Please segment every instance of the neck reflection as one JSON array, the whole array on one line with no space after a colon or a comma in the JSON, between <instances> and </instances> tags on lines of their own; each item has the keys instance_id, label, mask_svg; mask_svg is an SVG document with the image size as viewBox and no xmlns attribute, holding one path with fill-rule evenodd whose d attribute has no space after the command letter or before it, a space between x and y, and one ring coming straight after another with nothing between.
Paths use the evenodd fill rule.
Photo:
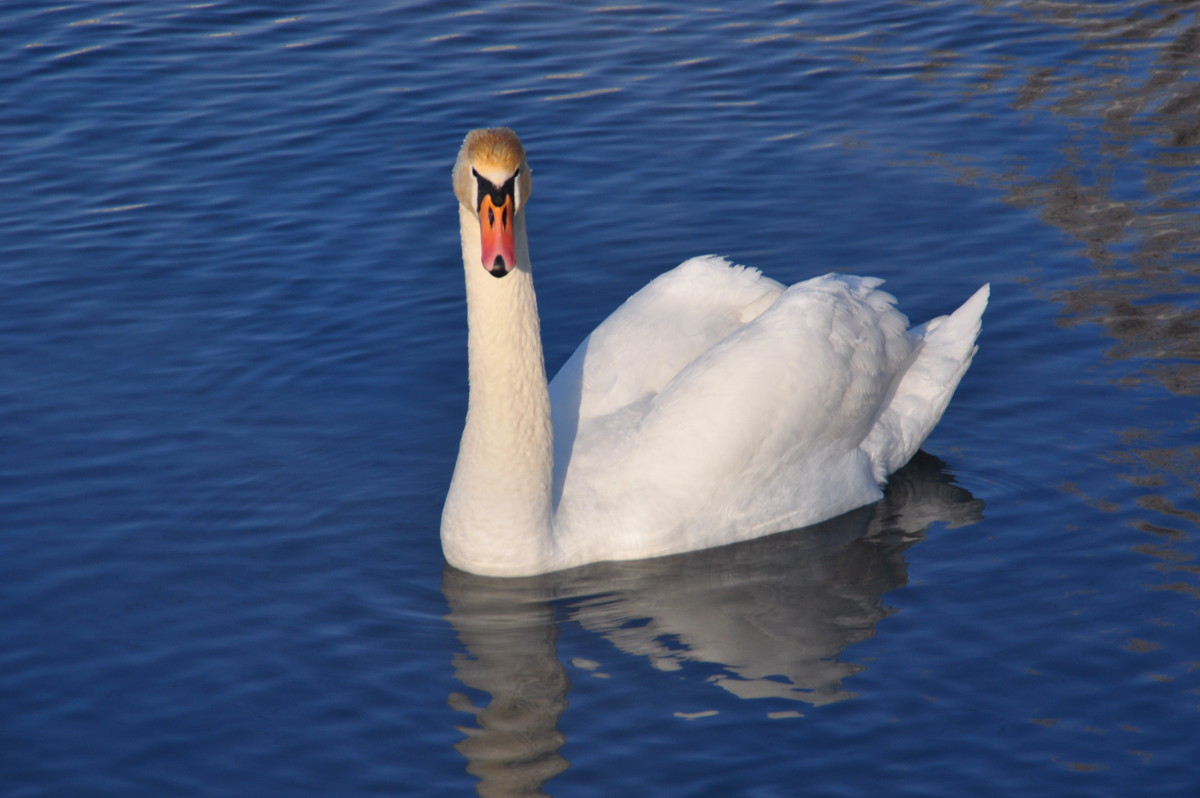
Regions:
<instances>
[{"instance_id":1,"label":"neck reflection","mask_svg":"<svg viewBox=\"0 0 1200 798\"><path fill-rule=\"evenodd\" d=\"M959 527L982 518L982 503L952 481L940 460L920 452L909 465L893 476L882 501L812 527L721 548L650 560L601 564L525 579L491 579L446 568L442 587L451 608L449 619L467 652L455 657L455 675L465 687L487 695L479 708L463 693L450 696L452 708L474 714L477 727L462 729L467 737L455 747L467 758L467 770L478 778L480 796L542 796L544 783L570 766L558 751L566 740L557 725L571 684L555 648L559 621L566 618L607 639L624 653L646 657L655 668L678 671L691 661L715 664L724 672L712 683L742 698L776 698L819 705L854 697L842 683L866 666L837 659L845 647L873 636L878 621L892 613L881 597L907 583L907 566L902 554L935 522Z\"/></svg>"}]
</instances>

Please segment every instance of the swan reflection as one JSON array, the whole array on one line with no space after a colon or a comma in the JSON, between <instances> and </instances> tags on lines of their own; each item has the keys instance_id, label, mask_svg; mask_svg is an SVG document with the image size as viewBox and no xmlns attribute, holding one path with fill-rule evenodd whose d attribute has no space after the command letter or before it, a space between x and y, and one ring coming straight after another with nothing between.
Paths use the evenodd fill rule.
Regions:
<instances>
[{"instance_id":1,"label":"swan reflection","mask_svg":"<svg viewBox=\"0 0 1200 798\"><path fill-rule=\"evenodd\" d=\"M541 785L570 765L558 752L566 739L557 727L571 682L555 648L559 620L566 618L607 639L625 653L646 657L655 668L677 671L687 662L711 663L723 671L712 683L742 698L773 697L818 705L853 697L842 682L866 666L837 659L846 646L873 636L877 622L892 612L881 600L884 594L907 583L907 567L902 554L934 521L957 527L980 520L983 503L952 482L940 461L922 452L892 478L882 501L812 527L721 548L650 560L601 564L525 579L493 579L446 568L442 586L451 610L449 618L467 652L454 658L455 676L468 688L489 696L481 708L460 692L450 696L450 707L475 714L476 727L462 729L467 736L456 748L468 759L467 770L480 779L480 796L542 795Z\"/></svg>"}]
</instances>

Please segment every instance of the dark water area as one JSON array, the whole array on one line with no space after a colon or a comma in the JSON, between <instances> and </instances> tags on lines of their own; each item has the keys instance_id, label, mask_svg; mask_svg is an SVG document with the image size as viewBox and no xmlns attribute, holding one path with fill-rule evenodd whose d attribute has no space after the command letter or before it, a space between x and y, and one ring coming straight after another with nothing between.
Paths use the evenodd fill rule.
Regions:
<instances>
[{"instance_id":1,"label":"dark water area","mask_svg":"<svg viewBox=\"0 0 1200 798\"><path fill-rule=\"evenodd\" d=\"M0 6L0 729L0 796L732 795L1197 795L1200 715L1200 24L1194 4L1125 2L623 4L150 2ZM450 166L467 129L499 123L522 134L536 178L528 218L548 365L553 372L602 318L650 278L695 254L719 253L788 283L831 270L881 276L915 322L953 309L984 281L994 286L978 356L922 455L890 482L886 500L818 526L720 550L518 580L480 579L445 568L436 531L466 406L465 312Z\"/></svg>"}]
</instances>

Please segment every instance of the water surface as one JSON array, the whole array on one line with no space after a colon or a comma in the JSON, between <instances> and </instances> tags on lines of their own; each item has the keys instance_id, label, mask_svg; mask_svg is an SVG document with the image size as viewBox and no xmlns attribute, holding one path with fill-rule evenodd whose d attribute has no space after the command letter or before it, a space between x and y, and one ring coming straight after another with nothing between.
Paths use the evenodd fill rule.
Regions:
<instances>
[{"instance_id":1,"label":"water surface","mask_svg":"<svg viewBox=\"0 0 1200 798\"><path fill-rule=\"evenodd\" d=\"M628 4L458 3L155 3L7 4L0 12L0 231L0 780L5 795L734 795L1193 795L1200 691L1198 502L1200 25L1190 4L1129 2ZM522 133L536 177L529 223L550 370L626 295L688 256L715 251L788 283L829 270L880 275L916 322L952 309L984 281L994 286L978 357L923 455L892 482L885 501L819 526L724 550L513 581L482 580L444 568L436 529L466 404L465 319L450 166L466 129L506 123Z\"/></svg>"}]
</instances>

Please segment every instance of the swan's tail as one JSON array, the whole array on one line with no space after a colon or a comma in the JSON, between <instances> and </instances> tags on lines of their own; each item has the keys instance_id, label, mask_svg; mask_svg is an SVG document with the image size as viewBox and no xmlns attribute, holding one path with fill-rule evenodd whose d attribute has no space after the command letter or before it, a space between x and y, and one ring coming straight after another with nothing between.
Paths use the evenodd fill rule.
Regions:
<instances>
[{"instance_id":1,"label":"swan's tail","mask_svg":"<svg viewBox=\"0 0 1200 798\"><path fill-rule=\"evenodd\" d=\"M943 414L961 378L968 368L977 349L976 343L981 327L981 318L990 294L990 285L985 285L949 316L938 317L910 331L920 341L915 359L896 385L876 424L862 445L872 463L875 478L882 484L890 474L907 462L917 451Z\"/></svg>"}]
</instances>

